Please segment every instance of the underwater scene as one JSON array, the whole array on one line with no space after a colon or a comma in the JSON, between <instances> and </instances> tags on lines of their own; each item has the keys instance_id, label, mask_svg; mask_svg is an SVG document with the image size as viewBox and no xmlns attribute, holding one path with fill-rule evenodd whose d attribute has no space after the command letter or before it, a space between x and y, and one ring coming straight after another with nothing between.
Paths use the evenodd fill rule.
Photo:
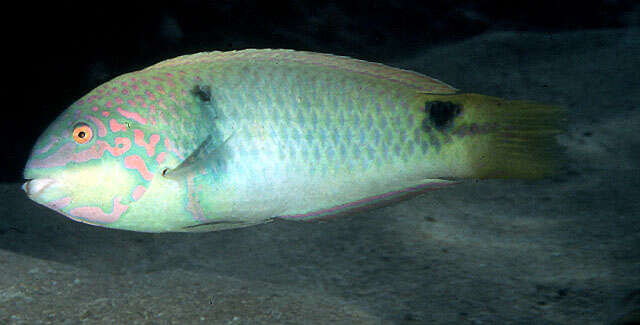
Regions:
<instances>
[{"instance_id":1,"label":"underwater scene","mask_svg":"<svg viewBox=\"0 0 640 325\"><path fill-rule=\"evenodd\" d=\"M19 29L6 40L17 49L6 61L11 82L3 127L5 142L0 183L4 204L0 206L0 324L636 324L640 322L640 140L640 5L628 1L553 2L395 1L312 2L194 1L182 3L114 4L100 11L89 5L57 3L17 11L33 29Z\"/></svg>"}]
</instances>

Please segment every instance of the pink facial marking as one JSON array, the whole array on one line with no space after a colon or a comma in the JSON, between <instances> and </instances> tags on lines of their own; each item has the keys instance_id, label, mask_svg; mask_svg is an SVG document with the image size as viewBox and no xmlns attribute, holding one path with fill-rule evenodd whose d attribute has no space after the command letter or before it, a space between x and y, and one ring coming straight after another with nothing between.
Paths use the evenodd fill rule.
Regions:
<instances>
[{"instance_id":1,"label":"pink facial marking","mask_svg":"<svg viewBox=\"0 0 640 325\"><path fill-rule=\"evenodd\" d=\"M139 89L138 85L134 84L132 86L131 84L131 89L134 91L138 91Z\"/></svg>"},{"instance_id":2,"label":"pink facial marking","mask_svg":"<svg viewBox=\"0 0 640 325\"><path fill-rule=\"evenodd\" d=\"M104 150L105 150L109 151L112 155L112 156L116 157L121 155L128 151L131 147L131 142L129 138L123 137L119 137L115 138L115 147L108 146L108 143L107 145Z\"/></svg>"},{"instance_id":3,"label":"pink facial marking","mask_svg":"<svg viewBox=\"0 0 640 325\"><path fill-rule=\"evenodd\" d=\"M128 82L124 81L120 83L122 84L121 85L124 87L128 87Z\"/></svg>"},{"instance_id":4,"label":"pink facial marking","mask_svg":"<svg viewBox=\"0 0 640 325\"><path fill-rule=\"evenodd\" d=\"M149 143L145 143L144 138L144 133L140 130L135 128L134 133L134 143L137 145L145 148L147 152L147 155L151 157L155 155L155 147L158 142L159 142L160 138L159 134L154 134L150 136L150 138Z\"/></svg>"},{"instance_id":5,"label":"pink facial marking","mask_svg":"<svg viewBox=\"0 0 640 325\"><path fill-rule=\"evenodd\" d=\"M101 112L104 117L108 117L110 114L111 113L107 111L103 111Z\"/></svg>"},{"instance_id":6,"label":"pink facial marking","mask_svg":"<svg viewBox=\"0 0 640 325\"><path fill-rule=\"evenodd\" d=\"M52 148L51 147L60 141L60 138L58 137L53 137L47 145L41 148L34 151L34 154L38 155L48 151Z\"/></svg>"},{"instance_id":7,"label":"pink facial marking","mask_svg":"<svg viewBox=\"0 0 640 325\"><path fill-rule=\"evenodd\" d=\"M120 198L116 197L113 201L113 209L111 213L105 213L101 208L92 206L78 207L70 210L69 213L72 217L80 218L94 222L107 223L111 223L117 221L122 214L127 210L128 206L120 203Z\"/></svg>"},{"instance_id":8,"label":"pink facial marking","mask_svg":"<svg viewBox=\"0 0 640 325\"><path fill-rule=\"evenodd\" d=\"M164 143L166 149L176 154L179 158L184 159L183 155L179 153L175 147L174 148L173 144L169 138L165 138Z\"/></svg>"},{"instance_id":9,"label":"pink facial marking","mask_svg":"<svg viewBox=\"0 0 640 325\"><path fill-rule=\"evenodd\" d=\"M94 107L91 107L91 110L95 112L96 112L100 109L96 106L92 106Z\"/></svg>"},{"instance_id":10,"label":"pink facial marking","mask_svg":"<svg viewBox=\"0 0 640 325\"><path fill-rule=\"evenodd\" d=\"M115 100L116 104L121 105L124 103L123 99L119 97L118 96Z\"/></svg>"},{"instance_id":11,"label":"pink facial marking","mask_svg":"<svg viewBox=\"0 0 640 325\"><path fill-rule=\"evenodd\" d=\"M99 137L103 137L106 135L107 131L107 130L103 122L99 119L95 117L90 115L87 115L84 117L90 120L97 126L98 130L98 135Z\"/></svg>"},{"instance_id":12,"label":"pink facial marking","mask_svg":"<svg viewBox=\"0 0 640 325\"><path fill-rule=\"evenodd\" d=\"M136 155L131 155L126 157L125 156L124 163L125 167L130 169L134 169L138 170L138 171L145 180L149 181L153 178L153 174L149 172L146 165L144 161L140 156Z\"/></svg>"},{"instance_id":13,"label":"pink facial marking","mask_svg":"<svg viewBox=\"0 0 640 325\"><path fill-rule=\"evenodd\" d=\"M136 107L137 105L133 100L129 99L128 98L127 103L128 103L130 107Z\"/></svg>"},{"instance_id":14,"label":"pink facial marking","mask_svg":"<svg viewBox=\"0 0 640 325\"><path fill-rule=\"evenodd\" d=\"M157 81L163 81L163 79L159 77L155 76L154 76L151 78Z\"/></svg>"},{"instance_id":15,"label":"pink facial marking","mask_svg":"<svg viewBox=\"0 0 640 325\"><path fill-rule=\"evenodd\" d=\"M97 140L95 145L88 149L80 152L75 153L70 157L69 161L78 162L83 162L95 159L101 158L104 154L105 151L109 151L112 155L116 157L122 155L131 148L131 143L130 139L120 137L115 139L115 146L113 147L105 141Z\"/></svg>"},{"instance_id":16,"label":"pink facial marking","mask_svg":"<svg viewBox=\"0 0 640 325\"><path fill-rule=\"evenodd\" d=\"M94 159L99 158L102 156L103 150L102 152L98 150L98 145L93 145L93 146L86 150L75 153L72 156L72 161L77 162L83 162Z\"/></svg>"},{"instance_id":17,"label":"pink facial marking","mask_svg":"<svg viewBox=\"0 0 640 325\"><path fill-rule=\"evenodd\" d=\"M107 101L105 104L106 107L108 108L112 108L113 106L113 105L112 101Z\"/></svg>"},{"instance_id":18,"label":"pink facial marking","mask_svg":"<svg viewBox=\"0 0 640 325\"><path fill-rule=\"evenodd\" d=\"M123 137L119 137L115 139L115 147L110 146L107 142L98 139L95 144L85 150L78 152L74 152L75 144L73 143L68 143L47 157L42 159L33 159L29 161L27 168L47 168L63 166L70 162L85 162L89 160L101 158L105 151L109 151L113 156L119 156L123 154L131 148L131 143L130 139Z\"/></svg>"},{"instance_id":19,"label":"pink facial marking","mask_svg":"<svg viewBox=\"0 0 640 325\"><path fill-rule=\"evenodd\" d=\"M110 90L114 93L116 93L118 89L117 87L114 87Z\"/></svg>"},{"instance_id":20,"label":"pink facial marking","mask_svg":"<svg viewBox=\"0 0 640 325\"><path fill-rule=\"evenodd\" d=\"M146 79L142 79L141 82L143 85L148 86L150 84Z\"/></svg>"},{"instance_id":21,"label":"pink facial marking","mask_svg":"<svg viewBox=\"0 0 640 325\"><path fill-rule=\"evenodd\" d=\"M166 93L163 88L162 86L158 85L157 87L156 85L156 90L160 93L164 95L166 94Z\"/></svg>"},{"instance_id":22,"label":"pink facial marking","mask_svg":"<svg viewBox=\"0 0 640 325\"><path fill-rule=\"evenodd\" d=\"M71 159L72 157L71 161L78 162L84 162L89 160L98 158L102 157L102 152L98 151L98 146L94 145L89 148L89 149L78 152L72 154Z\"/></svg>"},{"instance_id":23,"label":"pink facial marking","mask_svg":"<svg viewBox=\"0 0 640 325\"><path fill-rule=\"evenodd\" d=\"M126 125L124 124L119 123L117 120L113 119L112 118L109 122L111 131L113 132L126 131L127 129Z\"/></svg>"},{"instance_id":24,"label":"pink facial marking","mask_svg":"<svg viewBox=\"0 0 640 325\"><path fill-rule=\"evenodd\" d=\"M63 197L47 203L45 203L45 206L58 211L62 209L71 203L71 197Z\"/></svg>"},{"instance_id":25,"label":"pink facial marking","mask_svg":"<svg viewBox=\"0 0 640 325\"><path fill-rule=\"evenodd\" d=\"M32 159L28 161L27 168L42 168L62 166L69 162L71 160L69 159L73 154L73 148L76 146L72 143L67 143L61 147L54 153L49 156L42 159Z\"/></svg>"},{"instance_id":26,"label":"pink facial marking","mask_svg":"<svg viewBox=\"0 0 640 325\"><path fill-rule=\"evenodd\" d=\"M124 110L120 107L118 107L117 110L120 114L124 116L125 118L132 119L144 125L148 122L147 121L146 118L141 117L139 113Z\"/></svg>"},{"instance_id":27,"label":"pink facial marking","mask_svg":"<svg viewBox=\"0 0 640 325\"><path fill-rule=\"evenodd\" d=\"M158 164L162 164L164 161L166 154L166 152L161 152L156 156L156 160Z\"/></svg>"},{"instance_id":28,"label":"pink facial marking","mask_svg":"<svg viewBox=\"0 0 640 325\"><path fill-rule=\"evenodd\" d=\"M156 99L155 95L151 92L147 90L145 93L147 96L151 101L155 101Z\"/></svg>"},{"instance_id":29,"label":"pink facial marking","mask_svg":"<svg viewBox=\"0 0 640 325\"><path fill-rule=\"evenodd\" d=\"M140 185L138 185L133 191L132 195L132 199L135 201L139 200L143 195L146 191L146 189L144 186Z\"/></svg>"},{"instance_id":30,"label":"pink facial marking","mask_svg":"<svg viewBox=\"0 0 640 325\"><path fill-rule=\"evenodd\" d=\"M173 77L173 74L172 74L168 72L164 74L166 75L165 76L169 77Z\"/></svg>"},{"instance_id":31,"label":"pink facial marking","mask_svg":"<svg viewBox=\"0 0 640 325\"><path fill-rule=\"evenodd\" d=\"M74 104L79 105L83 105L85 102L85 100L83 99L79 100Z\"/></svg>"},{"instance_id":32,"label":"pink facial marking","mask_svg":"<svg viewBox=\"0 0 640 325\"><path fill-rule=\"evenodd\" d=\"M142 97L143 96L137 95L135 97L135 101L138 102L142 102L144 101Z\"/></svg>"}]
</instances>

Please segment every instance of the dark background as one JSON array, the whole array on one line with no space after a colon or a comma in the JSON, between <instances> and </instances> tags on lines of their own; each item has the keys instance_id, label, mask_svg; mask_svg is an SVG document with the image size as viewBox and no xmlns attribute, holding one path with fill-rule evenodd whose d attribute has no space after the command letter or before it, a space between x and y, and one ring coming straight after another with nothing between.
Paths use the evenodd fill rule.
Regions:
<instances>
[{"instance_id":1,"label":"dark background","mask_svg":"<svg viewBox=\"0 0 640 325\"><path fill-rule=\"evenodd\" d=\"M130 2L51 2L44 4L25 2L5 12L4 28L5 78L9 79L9 87L5 88L2 127L3 144L0 182L16 182L22 179L22 170L32 145L40 133L68 105L95 87L123 73L143 68L159 61L180 55L203 51L251 48L291 48L354 56L362 59L383 62L434 46L456 41L494 30L539 31L545 32L622 27L639 24L638 6L632 1L486 1L313 1L243 1L181 1L148 3Z\"/></svg>"},{"instance_id":2,"label":"dark background","mask_svg":"<svg viewBox=\"0 0 640 325\"><path fill-rule=\"evenodd\" d=\"M3 46L2 171L0 189L0 307L0 324L76 323L275 324L639 324L640 315L640 139L637 134L640 129L640 8L637 1L532 1L528 2L448 1L402 2L381 1L327 2L174 1L180 4L94 1L83 4L45 4L25 2L2 8ZM20 187L21 171L35 139L63 109L96 86L116 76L179 55L203 51L251 48L294 48L348 55L423 72L468 91L514 99L527 99L568 108L569 129L557 139L567 150L567 167L558 177L536 181L510 180L469 181L447 190L436 191L383 208L327 220L288 222L279 220L263 225L213 233L140 233L95 227L73 221L28 199Z\"/></svg>"}]
</instances>

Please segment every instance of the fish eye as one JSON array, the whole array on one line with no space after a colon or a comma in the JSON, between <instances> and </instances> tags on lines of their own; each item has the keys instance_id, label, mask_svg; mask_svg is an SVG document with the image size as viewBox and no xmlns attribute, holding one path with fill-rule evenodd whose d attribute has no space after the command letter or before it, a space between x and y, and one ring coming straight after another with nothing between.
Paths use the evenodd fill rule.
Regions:
<instances>
[{"instance_id":1,"label":"fish eye","mask_svg":"<svg viewBox=\"0 0 640 325\"><path fill-rule=\"evenodd\" d=\"M92 131L91 127L85 124L80 124L75 127L74 126L73 134L73 138L76 143L81 144L88 143L86 142L90 141L93 135L93 131Z\"/></svg>"}]
</instances>

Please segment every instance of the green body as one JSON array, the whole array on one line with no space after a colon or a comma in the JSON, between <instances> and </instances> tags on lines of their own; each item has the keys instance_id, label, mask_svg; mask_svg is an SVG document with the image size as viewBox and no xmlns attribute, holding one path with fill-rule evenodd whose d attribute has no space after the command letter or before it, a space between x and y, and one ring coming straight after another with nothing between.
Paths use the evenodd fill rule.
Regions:
<instances>
[{"instance_id":1,"label":"green body","mask_svg":"<svg viewBox=\"0 0 640 325\"><path fill-rule=\"evenodd\" d=\"M109 227L151 232L213 230L239 227L265 222L275 217L309 219L364 205L402 193L445 185L450 177L473 177L478 172L478 152L490 152L492 124L459 105L445 99L456 90L441 82L416 73L342 57L284 50L248 50L236 52L214 52L176 58L137 72L121 76L97 88L69 108L40 138L25 171L25 179L43 178L56 180L43 191L25 189L33 199L77 220ZM69 129L80 122L94 128L94 138L89 143L69 145ZM53 158L62 150L73 150L72 159ZM95 217L95 207L112 217ZM86 155L86 150L96 150L96 155Z\"/></svg>"}]
</instances>

